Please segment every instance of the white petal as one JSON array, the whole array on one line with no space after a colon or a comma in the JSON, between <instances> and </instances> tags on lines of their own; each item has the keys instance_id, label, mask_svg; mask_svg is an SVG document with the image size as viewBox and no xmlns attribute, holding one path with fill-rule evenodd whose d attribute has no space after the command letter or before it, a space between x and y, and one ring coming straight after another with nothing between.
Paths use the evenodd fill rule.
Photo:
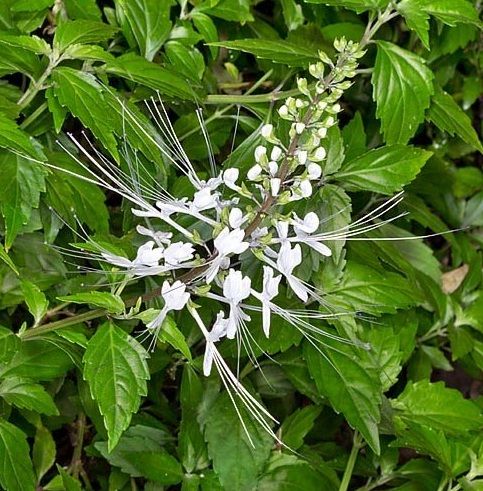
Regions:
<instances>
[{"instance_id":1,"label":"white petal","mask_svg":"<svg viewBox=\"0 0 483 491\"><path fill-rule=\"evenodd\" d=\"M258 178L262 171L262 167L258 164L257 164L250 168L250 169L247 174L247 178L252 181Z\"/></svg>"}]
</instances>

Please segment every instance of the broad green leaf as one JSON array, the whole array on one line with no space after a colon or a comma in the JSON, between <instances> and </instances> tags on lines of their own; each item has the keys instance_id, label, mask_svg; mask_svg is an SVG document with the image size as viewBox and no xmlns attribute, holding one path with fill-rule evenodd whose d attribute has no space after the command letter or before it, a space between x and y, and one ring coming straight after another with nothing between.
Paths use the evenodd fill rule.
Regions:
<instances>
[{"instance_id":1,"label":"broad green leaf","mask_svg":"<svg viewBox=\"0 0 483 491\"><path fill-rule=\"evenodd\" d=\"M84 60L89 60L102 61L106 63L112 61L115 57L101 47L97 45L73 44L66 49L64 54L68 58Z\"/></svg>"},{"instance_id":2,"label":"broad green leaf","mask_svg":"<svg viewBox=\"0 0 483 491\"><path fill-rule=\"evenodd\" d=\"M298 490L309 491L332 491L339 488L340 483L335 472L327 464L321 465L318 461L312 468L305 459L299 458L294 455L290 455L279 453L274 453L268 465L261 476L256 489L258 491L294 491Z\"/></svg>"},{"instance_id":3,"label":"broad green leaf","mask_svg":"<svg viewBox=\"0 0 483 491\"><path fill-rule=\"evenodd\" d=\"M66 491L82 491L82 488L80 482L76 479L68 474L61 466L57 464L56 466L62 481L63 489Z\"/></svg>"},{"instance_id":4,"label":"broad green leaf","mask_svg":"<svg viewBox=\"0 0 483 491\"><path fill-rule=\"evenodd\" d=\"M177 327L175 322L171 317L167 317L164 322L159 334L159 338L163 341L168 343L183 354L184 357L191 361L192 359L191 353L189 347L183 334Z\"/></svg>"},{"instance_id":5,"label":"broad green leaf","mask_svg":"<svg viewBox=\"0 0 483 491\"><path fill-rule=\"evenodd\" d=\"M479 151L483 153L483 147L475 130L472 125L471 120L454 100L453 97L442 90L438 90L431 100L431 105L427 114L427 119L436 125L440 130L448 133L453 136L456 134L464 141Z\"/></svg>"},{"instance_id":6,"label":"broad green leaf","mask_svg":"<svg viewBox=\"0 0 483 491\"><path fill-rule=\"evenodd\" d=\"M60 297L57 298L63 302L67 302L79 304L87 304L107 310L108 312L117 313L124 311L124 303L120 297L107 292L87 292L85 293L81 293Z\"/></svg>"},{"instance_id":7,"label":"broad green leaf","mask_svg":"<svg viewBox=\"0 0 483 491\"><path fill-rule=\"evenodd\" d=\"M147 353L140 344L118 327L111 322L105 322L96 332L89 342L83 359L84 367L84 379L88 382L92 396L96 401L104 418L104 423L109 436L108 447L109 452L116 446L123 432L130 424L132 413L137 411L141 401L141 397L147 395L147 386L146 381L149 377L149 371L146 363Z\"/></svg>"},{"instance_id":8,"label":"broad green leaf","mask_svg":"<svg viewBox=\"0 0 483 491\"><path fill-rule=\"evenodd\" d=\"M68 109L60 104L58 99L55 95L53 88L49 87L45 92L48 108L53 118L54 128L56 133L60 133L65 120L68 114Z\"/></svg>"},{"instance_id":9,"label":"broad green leaf","mask_svg":"<svg viewBox=\"0 0 483 491\"><path fill-rule=\"evenodd\" d=\"M20 344L20 338L10 330L4 327L0 326L0 366L12 359Z\"/></svg>"},{"instance_id":10,"label":"broad green leaf","mask_svg":"<svg viewBox=\"0 0 483 491\"><path fill-rule=\"evenodd\" d=\"M301 5L297 4L294 0L281 0L283 16L284 16L286 26L289 31L294 30L301 26L305 21Z\"/></svg>"},{"instance_id":11,"label":"broad green leaf","mask_svg":"<svg viewBox=\"0 0 483 491\"><path fill-rule=\"evenodd\" d=\"M118 18L128 41L133 35L141 55L151 62L168 37L171 29L170 12L172 6L174 2L166 0L161 3L157 0L119 0L116 4L116 10Z\"/></svg>"},{"instance_id":12,"label":"broad green leaf","mask_svg":"<svg viewBox=\"0 0 483 491\"><path fill-rule=\"evenodd\" d=\"M31 340L22 342L11 360L5 365L0 368L0 377L15 377L28 378L36 381L49 380L64 375L73 365L70 356L61 349L49 342L38 340Z\"/></svg>"},{"instance_id":13,"label":"broad green leaf","mask_svg":"<svg viewBox=\"0 0 483 491\"><path fill-rule=\"evenodd\" d=\"M408 384L402 394L392 401L392 405L401 420L427 426L434 429L439 429L448 434L458 436L469 431L479 431L483 426L483 416L479 408L474 402L464 399L462 395L458 390L446 388L442 382L432 383L426 380Z\"/></svg>"},{"instance_id":14,"label":"broad green leaf","mask_svg":"<svg viewBox=\"0 0 483 491\"><path fill-rule=\"evenodd\" d=\"M30 451L26 440L26 436L22 431L12 424L0 418L0 484L5 490L12 491L31 491L35 489L36 481L30 457Z\"/></svg>"},{"instance_id":15,"label":"broad green leaf","mask_svg":"<svg viewBox=\"0 0 483 491\"><path fill-rule=\"evenodd\" d=\"M219 18L230 21L234 21L242 23L253 21L254 18L250 11L251 0L221 0L216 2L206 2L199 10L211 16L219 17Z\"/></svg>"},{"instance_id":16,"label":"broad green leaf","mask_svg":"<svg viewBox=\"0 0 483 491\"><path fill-rule=\"evenodd\" d=\"M18 72L24 74L33 80L37 78L42 71L42 65L38 56L29 49L6 45L2 46L2 56L0 59L0 76L16 73Z\"/></svg>"},{"instance_id":17,"label":"broad green leaf","mask_svg":"<svg viewBox=\"0 0 483 491\"><path fill-rule=\"evenodd\" d=\"M332 308L336 306L344 307L351 312L361 311L376 315L382 313L395 313L398 308L405 308L420 302L420 294L413 284L409 283L403 276L389 271L377 270L354 261L348 261L342 281L335 287L328 291L327 300Z\"/></svg>"},{"instance_id":18,"label":"broad green leaf","mask_svg":"<svg viewBox=\"0 0 483 491\"><path fill-rule=\"evenodd\" d=\"M169 41L164 48L167 58L175 71L187 78L192 80L196 83L202 79L205 68L205 64L202 54L195 48L188 48L178 41Z\"/></svg>"},{"instance_id":19,"label":"broad green leaf","mask_svg":"<svg viewBox=\"0 0 483 491\"><path fill-rule=\"evenodd\" d=\"M10 46L14 48L20 49L24 49L32 52L36 54L42 54L49 55L51 51L50 47L46 41L34 35L32 36L16 35L0 32L0 46Z\"/></svg>"},{"instance_id":20,"label":"broad green leaf","mask_svg":"<svg viewBox=\"0 0 483 491\"><path fill-rule=\"evenodd\" d=\"M326 5L330 5L338 7L343 7L361 12L367 10L379 10L385 8L388 4L390 0L304 0L308 3L322 4Z\"/></svg>"},{"instance_id":21,"label":"broad green leaf","mask_svg":"<svg viewBox=\"0 0 483 491\"><path fill-rule=\"evenodd\" d=\"M55 415L59 414L52 398L41 385L20 377L13 376L4 378L0 385L0 396L5 399L8 403L20 408L24 408L48 415Z\"/></svg>"},{"instance_id":22,"label":"broad green leaf","mask_svg":"<svg viewBox=\"0 0 483 491\"><path fill-rule=\"evenodd\" d=\"M273 442L272 438L263 430L261 426L252 419L246 409L240 402L235 400L240 412L240 417L236 411L234 405L227 393L223 391L208 410L205 426L205 436L208 446L208 452L213 462L213 467L219 478L224 489L230 489L251 490L256 486L257 477L268 459Z\"/></svg>"},{"instance_id":23,"label":"broad green leaf","mask_svg":"<svg viewBox=\"0 0 483 491\"><path fill-rule=\"evenodd\" d=\"M46 314L48 306L48 301L45 296L43 292L37 286L31 282L27 280L22 280L21 282L22 290L25 300L30 312L33 316L36 324L39 322L42 317Z\"/></svg>"},{"instance_id":24,"label":"broad green leaf","mask_svg":"<svg viewBox=\"0 0 483 491\"><path fill-rule=\"evenodd\" d=\"M11 6L12 11L17 12L32 12L37 11L44 10L52 6L54 2L53 0L17 0L14 5Z\"/></svg>"},{"instance_id":25,"label":"broad green leaf","mask_svg":"<svg viewBox=\"0 0 483 491\"><path fill-rule=\"evenodd\" d=\"M56 451L56 447L55 442L49 430L43 426L39 426L36 430L32 453L33 464L37 478L38 483L46 473L55 463Z\"/></svg>"},{"instance_id":26,"label":"broad green leaf","mask_svg":"<svg viewBox=\"0 0 483 491\"><path fill-rule=\"evenodd\" d=\"M424 114L430 103L430 97L434 91L432 83L433 75L431 71L425 64L424 59L391 43L384 41L378 41L376 61L372 77L373 95L377 105L376 115L381 121L381 127L387 144L391 145L396 143L405 144L416 132L420 123L424 120Z\"/></svg>"},{"instance_id":27,"label":"broad green leaf","mask_svg":"<svg viewBox=\"0 0 483 491\"><path fill-rule=\"evenodd\" d=\"M305 436L308 434L313 427L316 419L320 414L322 408L312 405L298 409L284 420L280 432L282 440L287 446L293 450L296 450L303 445Z\"/></svg>"},{"instance_id":28,"label":"broad green leaf","mask_svg":"<svg viewBox=\"0 0 483 491\"><path fill-rule=\"evenodd\" d=\"M0 194L0 209L5 220L6 233L5 234L5 249L8 250L22 227L28 223L31 217L32 209L38 207L41 192L45 191L45 182L44 180L46 172L42 165L12 153L3 152L0 156L0 188L2 191ZM5 135L0 137L0 146L2 139ZM0 133L2 124L0 122Z\"/></svg>"},{"instance_id":29,"label":"broad green leaf","mask_svg":"<svg viewBox=\"0 0 483 491\"><path fill-rule=\"evenodd\" d=\"M167 436L160 429L138 425L128 429L120 439L118 444L114 450L108 452L108 444L104 442L98 442L94 445L112 466L118 467L124 472L133 477L142 477L163 485L174 485L182 481L183 471L179 462L163 448L163 441Z\"/></svg>"},{"instance_id":30,"label":"broad green leaf","mask_svg":"<svg viewBox=\"0 0 483 491\"><path fill-rule=\"evenodd\" d=\"M429 41L429 14L424 11L421 0L403 0L397 4L397 9L404 18L409 28L415 31L426 49L430 50Z\"/></svg>"},{"instance_id":31,"label":"broad green leaf","mask_svg":"<svg viewBox=\"0 0 483 491\"><path fill-rule=\"evenodd\" d=\"M107 72L141 84L158 91L162 94L170 97L184 99L192 100L196 98L194 90L190 86L183 78L160 66L132 53L130 53L117 58L106 65Z\"/></svg>"},{"instance_id":32,"label":"broad green leaf","mask_svg":"<svg viewBox=\"0 0 483 491\"><path fill-rule=\"evenodd\" d=\"M431 152L410 146L398 145L392 145L371 150L348 162L344 163L335 176L338 182L351 190L367 190L385 194L391 194L402 189L402 187L412 181L432 154Z\"/></svg>"},{"instance_id":33,"label":"broad green leaf","mask_svg":"<svg viewBox=\"0 0 483 491\"><path fill-rule=\"evenodd\" d=\"M335 411L342 412L350 425L359 430L371 448L378 455L380 451L378 425L380 418L380 407L382 391L377 369L368 362L368 353L361 348L346 345L324 337L323 342L315 346L309 343L304 343L304 355L311 375L321 395L328 398Z\"/></svg>"},{"instance_id":34,"label":"broad green leaf","mask_svg":"<svg viewBox=\"0 0 483 491\"><path fill-rule=\"evenodd\" d=\"M268 59L276 63L280 63L292 66L298 66L305 67L310 63L318 59L318 53L310 48L294 44L283 40L261 39L242 39L244 40L226 41L218 42L214 43L210 43L210 46L217 46L227 48L233 50L238 50L252 54L259 58Z\"/></svg>"},{"instance_id":35,"label":"broad green leaf","mask_svg":"<svg viewBox=\"0 0 483 491\"><path fill-rule=\"evenodd\" d=\"M328 130L327 137L327 144L325 148L327 152L327 156L323 164L323 171L324 175L329 175L333 174L339 170L345 158L345 154L344 143L341 132L338 126L333 126Z\"/></svg>"},{"instance_id":36,"label":"broad green leaf","mask_svg":"<svg viewBox=\"0 0 483 491\"><path fill-rule=\"evenodd\" d=\"M102 88L93 75L67 67L58 67L53 72L52 76L54 83L54 92L60 104L64 107L68 108L71 113L81 121L83 125L89 128L116 160L119 158L116 146L116 141L113 134L109 109L104 99L102 92Z\"/></svg>"},{"instance_id":37,"label":"broad green leaf","mask_svg":"<svg viewBox=\"0 0 483 491\"><path fill-rule=\"evenodd\" d=\"M105 23L79 19L78 20L62 22L57 26L53 43L55 48L62 52L69 46L76 44L86 44L106 41L114 36L118 29Z\"/></svg>"},{"instance_id":38,"label":"broad green leaf","mask_svg":"<svg viewBox=\"0 0 483 491\"><path fill-rule=\"evenodd\" d=\"M44 160L43 154L34 144L34 140L29 135L19 128L15 122L6 117L6 115L0 112L0 147L12 150L18 153L41 160Z\"/></svg>"}]
</instances>

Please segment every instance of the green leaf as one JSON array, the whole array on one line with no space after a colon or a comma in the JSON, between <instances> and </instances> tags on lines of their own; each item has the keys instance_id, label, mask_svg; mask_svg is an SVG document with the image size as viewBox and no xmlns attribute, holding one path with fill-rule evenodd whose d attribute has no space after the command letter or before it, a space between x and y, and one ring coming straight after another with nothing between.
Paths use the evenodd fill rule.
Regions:
<instances>
[{"instance_id":1,"label":"green leaf","mask_svg":"<svg viewBox=\"0 0 483 491\"><path fill-rule=\"evenodd\" d=\"M117 313L124 311L124 303L120 297L107 292L87 292L85 293L81 293L60 297L57 298L63 302L67 302L79 304L87 304L107 310L108 312Z\"/></svg>"},{"instance_id":2,"label":"green leaf","mask_svg":"<svg viewBox=\"0 0 483 491\"><path fill-rule=\"evenodd\" d=\"M50 87L45 91L45 95L47 100L48 108L53 118L55 132L59 134L61 130L68 113L68 109L60 104L56 96L52 87Z\"/></svg>"},{"instance_id":3,"label":"green leaf","mask_svg":"<svg viewBox=\"0 0 483 491\"><path fill-rule=\"evenodd\" d=\"M4 152L0 157L0 189L2 189L2 193L0 193L0 209L5 220L6 233L5 234L5 249L9 249L23 225L27 224L31 218L32 208L37 208L39 205L40 193L45 191L45 183L44 178L46 171L42 165L28 160L18 155ZM2 139L5 135L0 136L0 146ZM0 121L0 133L2 125Z\"/></svg>"},{"instance_id":4,"label":"green leaf","mask_svg":"<svg viewBox=\"0 0 483 491\"><path fill-rule=\"evenodd\" d=\"M43 426L39 426L36 430L32 453L32 458L35 471L38 483L46 473L53 465L55 463L56 451L56 447L55 442L49 430Z\"/></svg>"},{"instance_id":5,"label":"green leaf","mask_svg":"<svg viewBox=\"0 0 483 491\"><path fill-rule=\"evenodd\" d=\"M71 113L81 121L83 125L88 127L117 161L119 157L116 145L116 141L113 134L109 109L104 99L102 92L102 88L93 75L67 67L58 67L53 72L52 76L54 83L54 92L59 102L63 107L67 107Z\"/></svg>"},{"instance_id":6,"label":"green leaf","mask_svg":"<svg viewBox=\"0 0 483 491\"><path fill-rule=\"evenodd\" d=\"M101 22L97 22L88 20L80 20L68 21L64 21L57 26L53 43L55 48L62 52L69 46L76 44L86 44L106 41L114 36L118 29Z\"/></svg>"},{"instance_id":7,"label":"green leaf","mask_svg":"<svg viewBox=\"0 0 483 491\"><path fill-rule=\"evenodd\" d=\"M47 311L48 305L48 301L45 296L43 292L34 284L27 280L22 280L21 282L22 290L25 300L31 314L34 316L35 324L37 324Z\"/></svg>"},{"instance_id":8,"label":"green leaf","mask_svg":"<svg viewBox=\"0 0 483 491\"><path fill-rule=\"evenodd\" d=\"M195 100L195 94L193 90L187 82L183 78L160 66L132 53L130 53L117 58L106 65L107 72L141 84L158 91L162 94L175 98L191 100Z\"/></svg>"},{"instance_id":9,"label":"green leaf","mask_svg":"<svg viewBox=\"0 0 483 491\"><path fill-rule=\"evenodd\" d=\"M0 366L5 363L12 359L20 344L20 338L10 330L4 327L0 326Z\"/></svg>"},{"instance_id":10,"label":"green leaf","mask_svg":"<svg viewBox=\"0 0 483 491\"><path fill-rule=\"evenodd\" d=\"M297 457L293 455L288 455L280 453L275 453L271 459L267 467L258 482L257 491L295 491L299 490L308 491L332 491L339 488L340 483L335 472L326 465L323 468L318 461L315 465L316 470L310 466L306 460Z\"/></svg>"},{"instance_id":11,"label":"green leaf","mask_svg":"<svg viewBox=\"0 0 483 491\"><path fill-rule=\"evenodd\" d=\"M101 20L101 12L99 8L96 3L96 0L62 0L70 19L82 19Z\"/></svg>"},{"instance_id":12,"label":"green leaf","mask_svg":"<svg viewBox=\"0 0 483 491\"><path fill-rule=\"evenodd\" d=\"M0 385L0 396L4 398L8 403L20 408L24 408L48 415L55 415L59 414L52 398L41 385L33 383L32 381L20 377L12 376L4 379Z\"/></svg>"},{"instance_id":13,"label":"green leaf","mask_svg":"<svg viewBox=\"0 0 483 491\"><path fill-rule=\"evenodd\" d=\"M124 472L133 477L142 477L163 485L173 485L182 481L183 473L180 463L163 448L162 444L167 435L159 429L141 425L137 425L128 429L120 439L116 448L108 452L108 445L104 442L98 442L94 445L112 466L118 467Z\"/></svg>"},{"instance_id":14,"label":"green leaf","mask_svg":"<svg viewBox=\"0 0 483 491\"><path fill-rule=\"evenodd\" d=\"M304 355L311 375L320 393L328 398L335 411L342 412L350 425L359 430L371 448L378 455L380 451L378 424L380 419L381 387L377 369L368 362L368 354L360 348L358 349L324 337L323 342L314 346L309 343L304 343Z\"/></svg>"},{"instance_id":15,"label":"green leaf","mask_svg":"<svg viewBox=\"0 0 483 491\"><path fill-rule=\"evenodd\" d=\"M439 89L431 99L431 105L427 114L427 119L436 125L440 130L448 133L453 136L456 134L464 141L479 151L483 153L483 147L475 130L472 125L471 120L454 100L452 96Z\"/></svg>"},{"instance_id":16,"label":"green leaf","mask_svg":"<svg viewBox=\"0 0 483 491\"><path fill-rule=\"evenodd\" d=\"M216 2L205 2L206 7L204 6L198 9L208 14L229 21L236 21L242 23L242 24L248 21L253 21L254 18L250 11L250 7L251 3L250 0L221 0Z\"/></svg>"},{"instance_id":17,"label":"green leaf","mask_svg":"<svg viewBox=\"0 0 483 491\"><path fill-rule=\"evenodd\" d=\"M42 65L38 56L28 49L12 46L4 45L2 47L2 56L0 59L0 76L19 72L26 75L33 80L37 78L42 71Z\"/></svg>"},{"instance_id":18,"label":"green leaf","mask_svg":"<svg viewBox=\"0 0 483 491\"><path fill-rule=\"evenodd\" d=\"M36 54L42 54L49 55L51 51L50 47L46 41L34 35L33 36L13 35L4 32L0 32L0 46L10 46L14 48L18 48L27 50L32 52Z\"/></svg>"},{"instance_id":19,"label":"green leaf","mask_svg":"<svg viewBox=\"0 0 483 491\"><path fill-rule=\"evenodd\" d=\"M5 490L12 491L31 491L35 489L36 482L29 453L30 453L25 434L14 425L0 418L0 483Z\"/></svg>"},{"instance_id":20,"label":"green leaf","mask_svg":"<svg viewBox=\"0 0 483 491\"><path fill-rule=\"evenodd\" d=\"M388 5L389 0L304 0L308 3L322 4L326 5L330 5L338 7L343 7L354 10L358 12L362 12L366 10L378 10L382 9Z\"/></svg>"},{"instance_id":21,"label":"green leaf","mask_svg":"<svg viewBox=\"0 0 483 491\"><path fill-rule=\"evenodd\" d=\"M36 159L44 160L45 158L42 153L34 144L34 140L26 133L19 128L15 122L6 117L6 115L0 112L0 147L10 149L18 153L35 158Z\"/></svg>"},{"instance_id":22,"label":"green leaf","mask_svg":"<svg viewBox=\"0 0 483 491\"><path fill-rule=\"evenodd\" d=\"M82 488L80 482L76 479L68 474L62 467L57 464L56 466L60 476L61 476L64 491L82 491Z\"/></svg>"},{"instance_id":23,"label":"green leaf","mask_svg":"<svg viewBox=\"0 0 483 491\"><path fill-rule=\"evenodd\" d=\"M345 159L349 162L367 151L366 135L363 120L360 112L356 112L352 120L341 130L345 148Z\"/></svg>"},{"instance_id":24,"label":"green leaf","mask_svg":"<svg viewBox=\"0 0 483 491\"><path fill-rule=\"evenodd\" d=\"M165 46L165 53L173 68L182 75L192 80L196 83L202 79L205 68L204 60L202 54L195 48L188 48L178 41L169 41Z\"/></svg>"},{"instance_id":25,"label":"green leaf","mask_svg":"<svg viewBox=\"0 0 483 491\"><path fill-rule=\"evenodd\" d=\"M324 175L330 175L338 171L345 159L345 150L341 132L338 126L333 126L328 130L327 137L327 144L326 146L327 156L323 164L323 171Z\"/></svg>"},{"instance_id":26,"label":"green leaf","mask_svg":"<svg viewBox=\"0 0 483 491\"><path fill-rule=\"evenodd\" d=\"M194 25L203 38L206 43L212 43L218 41L218 33L216 25L210 17L200 12L193 10L190 14ZM218 52L218 48L214 46L209 46L210 52L213 59L216 59Z\"/></svg>"},{"instance_id":27,"label":"green leaf","mask_svg":"<svg viewBox=\"0 0 483 491\"><path fill-rule=\"evenodd\" d=\"M433 77L432 71L425 65L424 59L391 43L384 41L378 41L376 61L372 77L373 91L373 96L377 106L376 116L381 120L381 127L387 144L391 145L397 143L406 144L415 133L419 125L424 119L424 114L430 103L430 97L433 93L432 81Z\"/></svg>"},{"instance_id":28,"label":"green leaf","mask_svg":"<svg viewBox=\"0 0 483 491\"><path fill-rule=\"evenodd\" d=\"M413 383L409 383L401 395L396 399L392 401L392 405L401 420L427 426L433 429L441 430L450 435L458 436L469 431L479 431L483 426L483 416L477 405L471 401L464 399L459 391L445 387L443 382L432 383L426 380Z\"/></svg>"},{"instance_id":29,"label":"green leaf","mask_svg":"<svg viewBox=\"0 0 483 491\"><path fill-rule=\"evenodd\" d=\"M481 24L478 17L478 11L472 3L466 0L424 0L420 7L427 13L432 15L446 24L453 26L457 23L468 23L480 26Z\"/></svg>"},{"instance_id":30,"label":"green leaf","mask_svg":"<svg viewBox=\"0 0 483 491\"><path fill-rule=\"evenodd\" d=\"M183 354L184 357L191 361L192 359L191 353L189 347L183 334L178 328L175 322L171 317L167 317L164 322L160 331L159 336L160 339L168 343Z\"/></svg>"},{"instance_id":31,"label":"green leaf","mask_svg":"<svg viewBox=\"0 0 483 491\"><path fill-rule=\"evenodd\" d=\"M72 361L69 355L59 348L49 342L38 340L30 340L22 342L11 360L6 365L1 367L0 374L1 377L12 377L14 376L36 380L49 380L64 375L72 366Z\"/></svg>"},{"instance_id":32,"label":"green leaf","mask_svg":"<svg viewBox=\"0 0 483 491\"><path fill-rule=\"evenodd\" d=\"M281 436L282 440L287 446L293 450L297 450L303 445L305 436L308 434L313 427L316 419L320 414L322 408L312 405L297 410L285 419L281 427Z\"/></svg>"},{"instance_id":33,"label":"green leaf","mask_svg":"<svg viewBox=\"0 0 483 491\"><path fill-rule=\"evenodd\" d=\"M409 28L415 31L426 49L430 50L429 41L429 14L423 10L421 0L403 0L397 4L396 7L400 14L404 17Z\"/></svg>"},{"instance_id":34,"label":"green leaf","mask_svg":"<svg viewBox=\"0 0 483 491\"><path fill-rule=\"evenodd\" d=\"M213 463L213 467L219 478L224 489L232 489L249 490L254 489L258 476L269 456L273 441L271 437L248 414L244 406L237 401L237 405L244 423L246 431L234 407L233 403L227 393L223 391L208 410L205 427L205 436L208 446L208 451ZM247 435L247 431L250 436L253 445Z\"/></svg>"},{"instance_id":35,"label":"green leaf","mask_svg":"<svg viewBox=\"0 0 483 491\"><path fill-rule=\"evenodd\" d=\"M217 46L227 48L233 50L238 50L252 54L258 58L268 59L276 63L281 63L289 66L304 67L318 59L318 55L316 51L308 47L305 47L282 40L264 39L242 39L244 40L225 41L208 44L211 46Z\"/></svg>"},{"instance_id":36,"label":"green leaf","mask_svg":"<svg viewBox=\"0 0 483 491\"><path fill-rule=\"evenodd\" d=\"M352 312L361 311L376 315L382 313L395 313L398 308L406 308L419 302L420 295L413 285L402 276L393 272L377 270L354 261L348 261L342 281L335 287L328 291L327 299L330 303L331 309L336 306L345 308Z\"/></svg>"},{"instance_id":37,"label":"green leaf","mask_svg":"<svg viewBox=\"0 0 483 491\"><path fill-rule=\"evenodd\" d=\"M141 55L151 62L168 37L171 29L170 12L173 2L169 0L161 3L157 0L119 0L116 4L117 15L123 30L129 40L133 35Z\"/></svg>"},{"instance_id":38,"label":"green leaf","mask_svg":"<svg viewBox=\"0 0 483 491\"><path fill-rule=\"evenodd\" d=\"M299 5L293 0L281 0L283 16L284 16L286 26L289 31L294 30L301 26L305 21L301 5Z\"/></svg>"},{"instance_id":39,"label":"green leaf","mask_svg":"<svg viewBox=\"0 0 483 491\"><path fill-rule=\"evenodd\" d=\"M139 343L111 322L105 322L96 332L89 342L83 359L84 367L84 379L88 382L92 396L98 403L100 411L104 418L104 423L109 435L108 450L111 451L117 444L124 430L129 426L132 413L137 411L141 401L141 397L147 395L147 386L146 381L149 377L149 371L146 363L147 353Z\"/></svg>"},{"instance_id":40,"label":"green leaf","mask_svg":"<svg viewBox=\"0 0 483 491\"><path fill-rule=\"evenodd\" d=\"M0 260L1 260L11 268L17 275L19 274L18 270L16 266L6 251L5 252L4 246L0 244Z\"/></svg>"},{"instance_id":41,"label":"green leaf","mask_svg":"<svg viewBox=\"0 0 483 491\"><path fill-rule=\"evenodd\" d=\"M345 162L335 176L338 181L350 190L367 190L385 194L391 194L402 189L402 187L412 181L432 154L431 152L410 146L400 145L392 145L371 150L348 162Z\"/></svg>"}]
</instances>

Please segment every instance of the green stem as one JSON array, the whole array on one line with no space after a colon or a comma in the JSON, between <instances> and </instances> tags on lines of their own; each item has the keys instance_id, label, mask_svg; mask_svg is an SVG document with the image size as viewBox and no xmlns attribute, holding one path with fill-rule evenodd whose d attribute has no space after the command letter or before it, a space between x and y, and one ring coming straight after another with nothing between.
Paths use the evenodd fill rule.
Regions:
<instances>
[{"instance_id":1,"label":"green stem","mask_svg":"<svg viewBox=\"0 0 483 491\"><path fill-rule=\"evenodd\" d=\"M349 456L340 486L338 491L347 491L352 475L359 451L362 445L362 438L356 429L353 438L353 444L351 452Z\"/></svg>"},{"instance_id":2,"label":"green stem","mask_svg":"<svg viewBox=\"0 0 483 491\"><path fill-rule=\"evenodd\" d=\"M25 129L43 113L47 108L48 107L47 102L44 102L21 123L20 126L21 129Z\"/></svg>"},{"instance_id":3,"label":"green stem","mask_svg":"<svg viewBox=\"0 0 483 491\"><path fill-rule=\"evenodd\" d=\"M203 103L208 104L244 104L257 103L270 102L283 99L300 94L299 89L291 89L291 90L276 92L272 92L264 94L250 95L236 95L216 94L208 95Z\"/></svg>"}]
</instances>

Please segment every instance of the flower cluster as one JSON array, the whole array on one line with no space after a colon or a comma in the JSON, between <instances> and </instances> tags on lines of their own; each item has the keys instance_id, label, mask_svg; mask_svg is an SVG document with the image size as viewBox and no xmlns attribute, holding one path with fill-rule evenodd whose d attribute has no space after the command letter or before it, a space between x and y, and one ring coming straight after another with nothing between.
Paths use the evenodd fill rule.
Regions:
<instances>
[{"instance_id":1,"label":"flower cluster","mask_svg":"<svg viewBox=\"0 0 483 491\"><path fill-rule=\"evenodd\" d=\"M236 339L249 350L250 328L251 312L261 312L263 333L269 338L273 315L282 318L312 340L316 335L325 333L312 322L334 315L304 308L307 302L322 302L320 291L298 277L297 271L302 262L303 248L307 247L324 257L332 256L328 241L344 240L375 227L372 221L400 201L398 197L389 200L389 205L342 229L325 233L321 231L321 217L314 212L299 216L287 206L291 202L309 198L323 182L327 132L337 121L337 115L342 109L339 101L356 72L357 61L364 53L358 44L341 39L334 44L337 53L335 63L322 51L319 61L309 67L310 80L298 78L299 97L290 97L277 109L280 118L289 122L287 131L268 123L259 128L264 144L255 148L252 167L243 175L234 167L215 172L207 179L200 176L182 148L161 102L153 100L150 109L166 141L158 149L191 183L193 190L190 196L174 197L167 191L139 176L133 165L129 174L107 161L94 147L88 151L72 137L84 159L66 149L91 175L89 179L131 201L133 214L144 222L136 227L141 244L134 260L112 252L90 238L87 256L111 265L128 280L150 276L163 277L160 295L164 305L146 325L147 331L157 337L168 313L187 308L206 339L203 372L209 376L214 364L226 388L235 392L244 402L257 420L270 432L266 411L242 386L218 352L216 344L223 339ZM197 312L195 300L200 297L216 300L220 308L212 325L207 327ZM301 302L300 309L289 310L276 305L282 283ZM253 257L261 263L264 278L258 287L247 270L253 266ZM125 113L147 138L152 138L126 107Z\"/></svg>"}]
</instances>

